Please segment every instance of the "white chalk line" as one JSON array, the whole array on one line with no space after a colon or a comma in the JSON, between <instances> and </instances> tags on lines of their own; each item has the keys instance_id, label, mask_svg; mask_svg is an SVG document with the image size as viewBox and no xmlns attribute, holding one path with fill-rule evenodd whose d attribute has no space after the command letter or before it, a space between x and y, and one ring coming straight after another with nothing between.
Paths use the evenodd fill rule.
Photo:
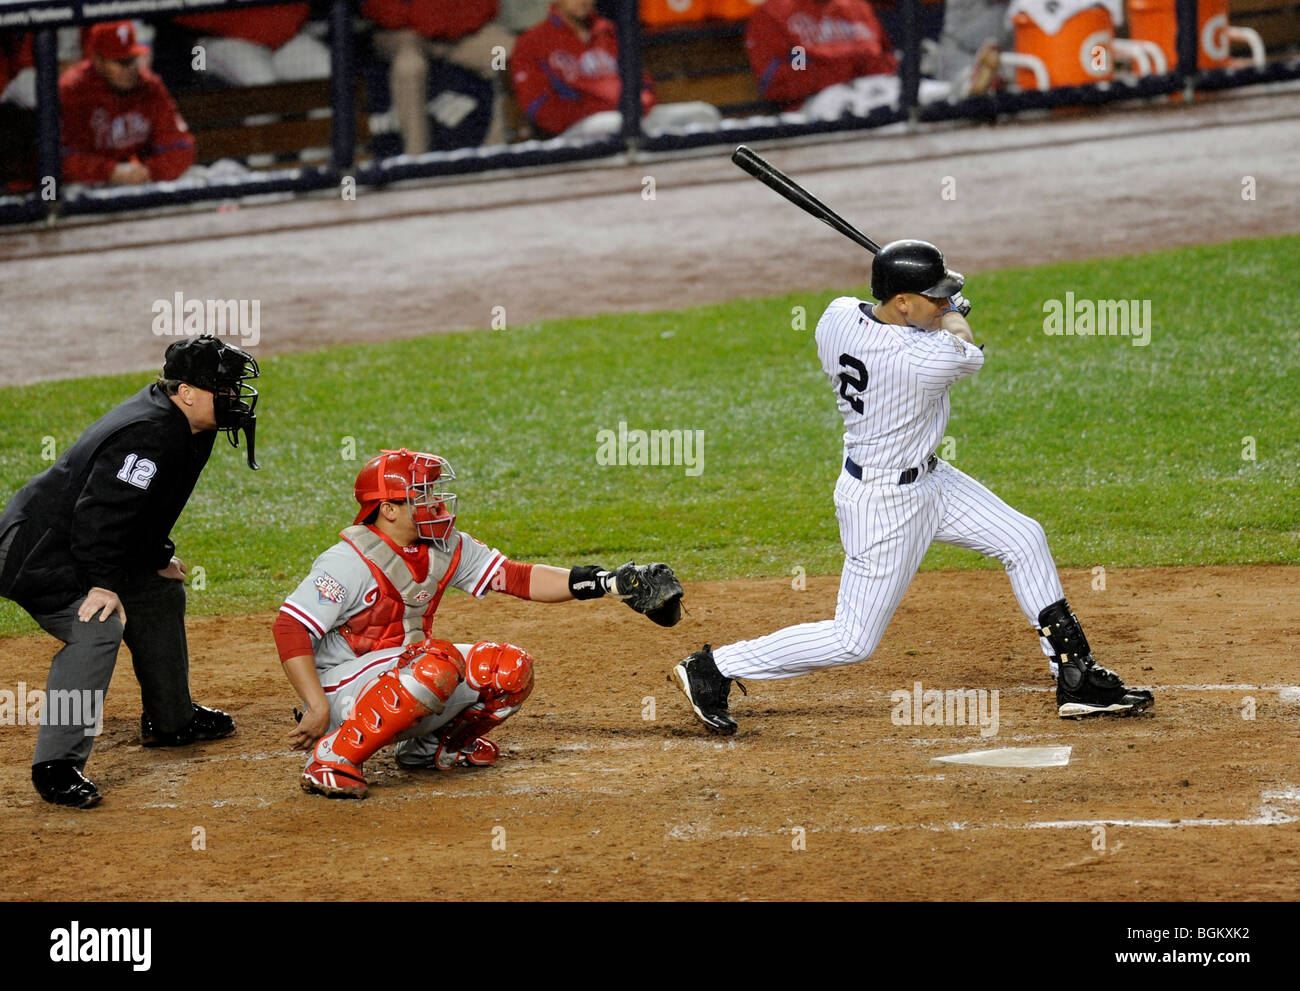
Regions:
<instances>
[{"instance_id":1,"label":"white chalk line","mask_svg":"<svg viewBox=\"0 0 1300 991\"><path fill-rule=\"evenodd\" d=\"M1163 685L1140 686L1155 691L1235 691L1290 692L1300 693L1300 687L1291 685L1210 684L1171 684ZM1044 687L1034 686L1020 686L1007 691L1044 692L1055 692L1055 686Z\"/></svg>"},{"instance_id":2,"label":"white chalk line","mask_svg":"<svg viewBox=\"0 0 1300 991\"><path fill-rule=\"evenodd\" d=\"M1282 825L1300 822L1300 815L1278 806L1296 806L1296 812L1300 814L1300 787L1289 786L1280 789L1261 792L1260 807L1255 816L1239 819L1205 818L1176 820L1103 818L1084 820L1054 820L1024 823L968 822L927 823L910 825L888 824L849 827L845 832L852 834L919 831L940 833L999 829L1014 830L1062 829L1075 830L1102 827L1121 827L1155 829L1174 829L1184 827L1248 827ZM762 829L725 830L714 831L694 823L682 823L669 827L664 838L684 840L700 840L742 838L769 833L783 836L789 829L766 830ZM841 830L806 827L808 833L837 832Z\"/></svg>"},{"instance_id":3,"label":"white chalk line","mask_svg":"<svg viewBox=\"0 0 1300 991\"><path fill-rule=\"evenodd\" d=\"M1129 686L1147 688L1153 691L1201 691L1206 692L1229 691L1250 691L1286 693L1289 700L1300 699L1300 686L1289 685L1205 684L1134 685ZM1046 686L1017 685L1005 687L994 686L994 689L1004 693L1055 693L1056 685ZM870 700L883 700L890 697L883 694L876 694Z\"/></svg>"}]
</instances>

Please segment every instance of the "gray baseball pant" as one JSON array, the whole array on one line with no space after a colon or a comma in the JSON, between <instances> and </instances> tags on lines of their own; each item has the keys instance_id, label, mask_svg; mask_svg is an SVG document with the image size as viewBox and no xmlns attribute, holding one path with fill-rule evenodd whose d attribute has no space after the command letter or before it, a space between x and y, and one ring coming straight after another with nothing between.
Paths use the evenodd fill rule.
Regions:
<instances>
[{"instance_id":1,"label":"gray baseball pant","mask_svg":"<svg viewBox=\"0 0 1300 991\"><path fill-rule=\"evenodd\" d=\"M46 707L38 732L33 764L57 760L75 760L84 766L102 721L102 707L122 642L130 649L143 707L158 731L171 733L184 727L194 715L189 683L189 663L184 620L186 593L182 582L150 572L134 576L118 594L128 618L125 627L115 613L101 623L96 616L83 623L76 616L84 597L55 612L31 615L45 631L65 643L52 660L46 686Z\"/></svg>"}]
</instances>

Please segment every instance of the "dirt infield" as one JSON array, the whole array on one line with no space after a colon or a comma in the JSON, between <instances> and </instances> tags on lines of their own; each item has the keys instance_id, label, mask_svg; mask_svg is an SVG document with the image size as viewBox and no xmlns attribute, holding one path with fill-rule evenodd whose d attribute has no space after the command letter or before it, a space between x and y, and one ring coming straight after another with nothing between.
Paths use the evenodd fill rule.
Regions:
<instances>
[{"instance_id":1,"label":"dirt infield","mask_svg":"<svg viewBox=\"0 0 1300 991\"><path fill-rule=\"evenodd\" d=\"M1088 572L1065 573L1064 584L1099 654L1134 683L1154 686L1158 701L1149 716L1068 722L1057 719L1044 662L1000 572L926 572L917 577L876 655L864 664L792 680L748 683L749 698L732 693L741 731L729 740L706 735L666 679L667 667L706 638L720 643L833 612L836 579L813 579L799 592L785 579L690 585L686 620L665 632L611 602L544 606L496 596L481 604L458 594L439 611L440 633L456 639L495 636L527 645L538 658L538 685L523 710L498 732L504 761L486 771L403 772L385 750L367 766L374 788L365 802L332 801L302 794L295 783L303 757L285 747L292 696L269 641L270 615L195 619L191 624L194 695L233 712L241 728L234 738L178 751L143 750L137 743L138 695L127 658L121 659L89 770L107 797L97 809L74 813L41 803L26 779L35 728L9 725L0 732L0 889L9 900L320 899L1069 899L1085 877L1088 900L1284 900L1300 889L1300 697L1292 649L1300 630L1295 567L1113 570L1097 591ZM998 689L998 733L984 736L976 726L896 725L890 694L919 682L927 689ZM940 764L933 757L976 750L1047 745L1072 746L1070 766L1022 771ZM0 686L42 686L54 641L35 636L2 642Z\"/></svg>"}]
</instances>

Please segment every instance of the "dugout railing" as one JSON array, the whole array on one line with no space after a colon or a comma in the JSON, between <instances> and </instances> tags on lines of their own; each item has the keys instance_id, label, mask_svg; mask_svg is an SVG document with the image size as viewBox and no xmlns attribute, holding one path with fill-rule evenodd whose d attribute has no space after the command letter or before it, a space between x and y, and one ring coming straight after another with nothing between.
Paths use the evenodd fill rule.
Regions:
<instances>
[{"instance_id":1,"label":"dugout railing","mask_svg":"<svg viewBox=\"0 0 1300 991\"><path fill-rule=\"evenodd\" d=\"M36 88L34 119L15 126L7 116L0 125L0 146L11 160L30 152L28 180L10 184L16 191L0 197L0 224L50 222L67 217L336 188L348 182L373 188L404 180L536 167L731 144L872 130L889 124L1009 118L1026 112L1156 99L1300 78L1300 57L1286 56L1258 65L1202 71L1198 69L1197 0L1176 0L1177 60L1167 73L1045 90L996 91L955 101L919 102L922 33L920 23L921 0L898 0L892 40L900 57L900 99L861 116L846 114L834 120L813 120L772 112L724 118L716 128L650 136L642 132L639 97L644 39L636 0L603 0L600 8L614 17L620 37L619 66L622 79L622 132L603 138L536 140L387 157L359 154L358 135L365 130L357 102L354 26L361 0L317 0L327 22L330 68L327 86L329 149L319 164L296 163L235 176L119 187L81 187L70 193L63 184L60 141L59 68L55 29L123 18L162 19L176 14L270 5L271 0L192 2L188 0L0 0L0 32L32 31Z\"/></svg>"}]
</instances>

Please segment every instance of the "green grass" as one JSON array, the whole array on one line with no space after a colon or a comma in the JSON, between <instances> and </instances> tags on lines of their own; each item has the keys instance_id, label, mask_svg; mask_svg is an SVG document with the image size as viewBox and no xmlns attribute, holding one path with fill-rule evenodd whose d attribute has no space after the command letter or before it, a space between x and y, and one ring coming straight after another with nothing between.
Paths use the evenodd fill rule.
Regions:
<instances>
[{"instance_id":1,"label":"green grass","mask_svg":"<svg viewBox=\"0 0 1300 991\"><path fill-rule=\"evenodd\" d=\"M464 529L517 558L562 564L665 558L687 579L838 572L841 558L830 494L840 467L840 419L816 358L811 329L834 291L738 301L676 312L608 316L270 358L262 364L258 474L221 440L174 535L182 558L206 571L206 588L191 593L192 612L252 611L273 607L351 516L351 486L360 463L384 445L440 452L457 468ZM952 390L952 461L1045 525L1060 566L1138 566L1300 561L1296 486L1300 452L1300 316L1293 276L1300 268L1300 236L979 275L970 282L977 339L987 344L987 367ZM128 375L0 389L0 499L44 467L41 439L52 436L60 451L99 415L152 377ZM1151 344L1137 348L1125 337L1061 337L1044 335L1042 301L1071 291L1079 298L1152 299ZM596 462L597 431L628 428L704 430L703 471L689 477L683 467L602 466ZM976 554L935 546L925 567L992 567ZM35 628L17 606L0 601L0 635ZM794 308L807 308L807 328L792 329ZM1254 437L1255 460L1243 460L1245 437Z\"/></svg>"}]
</instances>

